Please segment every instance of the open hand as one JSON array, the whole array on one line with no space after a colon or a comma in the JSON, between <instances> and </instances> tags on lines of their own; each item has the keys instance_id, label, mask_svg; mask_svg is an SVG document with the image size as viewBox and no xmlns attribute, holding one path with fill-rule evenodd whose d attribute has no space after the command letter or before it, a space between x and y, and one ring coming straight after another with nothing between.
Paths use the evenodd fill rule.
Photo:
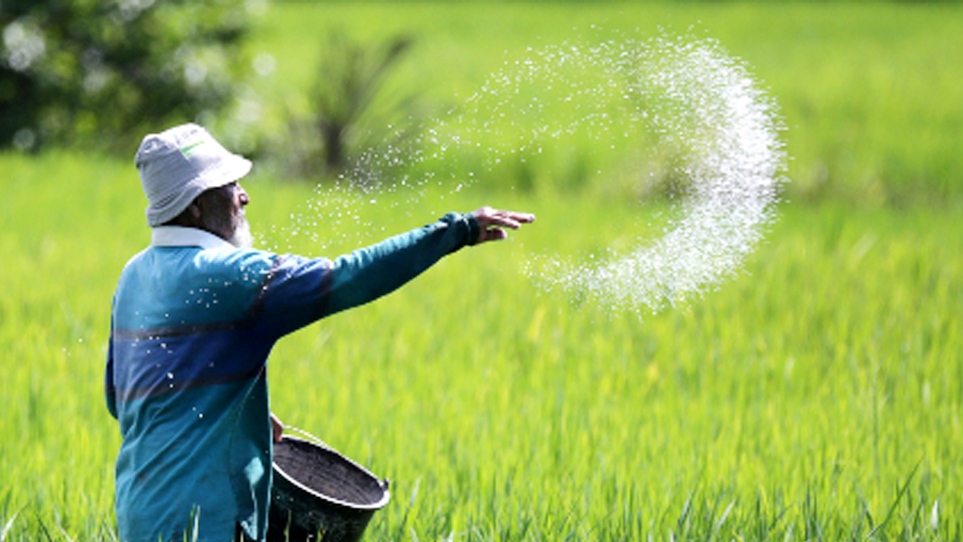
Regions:
<instances>
[{"instance_id":1,"label":"open hand","mask_svg":"<svg viewBox=\"0 0 963 542\"><path fill-rule=\"evenodd\" d=\"M479 236L474 244L480 244L485 242L506 239L507 233L503 228L517 229L523 224L532 223L535 219L535 215L528 213L501 210L497 210L487 206L474 211L472 214L478 222L480 229Z\"/></svg>"}]
</instances>

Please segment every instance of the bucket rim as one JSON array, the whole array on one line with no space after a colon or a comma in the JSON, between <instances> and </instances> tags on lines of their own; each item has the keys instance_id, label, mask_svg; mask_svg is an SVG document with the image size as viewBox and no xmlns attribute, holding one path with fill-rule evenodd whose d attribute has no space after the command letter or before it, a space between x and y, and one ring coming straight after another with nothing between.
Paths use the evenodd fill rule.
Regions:
<instances>
[{"instance_id":1,"label":"bucket rim","mask_svg":"<svg viewBox=\"0 0 963 542\"><path fill-rule=\"evenodd\" d=\"M381 499L375 503L367 504L362 504L341 500L319 492L307 486L296 480L277 464L272 455L272 464L273 470L288 482L311 495L331 503L357 510L378 510L384 507L390 500L390 492L387 481L380 478L364 467L329 446L322 446L308 439L287 435L283 435L284 439L299 441L331 452L372 478L383 491Z\"/></svg>"}]
</instances>

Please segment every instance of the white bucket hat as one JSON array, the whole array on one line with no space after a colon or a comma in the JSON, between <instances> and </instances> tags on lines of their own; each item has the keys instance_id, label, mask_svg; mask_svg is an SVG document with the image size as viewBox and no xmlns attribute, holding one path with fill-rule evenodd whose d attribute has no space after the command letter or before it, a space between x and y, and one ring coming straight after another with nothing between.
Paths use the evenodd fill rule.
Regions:
<instances>
[{"instance_id":1,"label":"white bucket hat","mask_svg":"<svg viewBox=\"0 0 963 542\"><path fill-rule=\"evenodd\" d=\"M238 180L250 172L253 164L247 159L228 151L202 127L192 123L171 128L159 134L148 134L143 140L135 156L135 163L149 204L146 211L148 224L152 227L163 224L177 216L199 195L207 189L219 187Z\"/></svg>"}]
</instances>

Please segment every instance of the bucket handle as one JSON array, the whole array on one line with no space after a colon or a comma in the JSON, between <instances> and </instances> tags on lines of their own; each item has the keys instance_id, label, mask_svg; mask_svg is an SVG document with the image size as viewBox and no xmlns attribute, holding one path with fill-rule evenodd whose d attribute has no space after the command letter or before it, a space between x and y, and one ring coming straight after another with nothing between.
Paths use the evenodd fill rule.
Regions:
<instances>
[{"instance_id":1,"label":"bucket handle","mask_svg":"<svg viewBox=\"0 0 963 542\"><path fill-rule=\"evenodd\" d=\"M304 430L300 429L296 427L285 425L284 430L285 432L290 431L296 433L301 436L327 450L336 452L336 450L325 442L319 438L311 434Z\"/></svg>"}]
</instances>

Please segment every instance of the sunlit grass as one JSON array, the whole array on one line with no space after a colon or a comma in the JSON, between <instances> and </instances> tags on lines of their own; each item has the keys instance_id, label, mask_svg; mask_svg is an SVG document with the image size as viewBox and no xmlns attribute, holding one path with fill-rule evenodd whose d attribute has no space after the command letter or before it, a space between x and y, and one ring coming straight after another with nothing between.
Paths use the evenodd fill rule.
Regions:
<instances>
[{"instance_id":1,"label":"sunlit grass","mask_svg":"<svg viewBox=\"0 0 963 542\"><path fill-rule=\"evenodd\" d=\"M739 277L689 305L654 315L614 312L590 299L578 301L567 292L538 290L520 271L518 260L546 250L576 256L619 237L611 223L630 219L634 208L569 196L530 196L469 190L439 200L410 198L369 219L394 231L420 225L444 209L468 210L489 203L535 211L540 220L502 245L467 249L383 300L314 325L282 341L271 359L272 407L287 423L308 430L392 481L393 501L369 526L369 539L582 540L668 539L894 539L908 533L926 541L960 536L961 393L959 372L961 283L959 212L854 211L832 206L784 205L772 231ZM0 388L4 397L0 521L8 540L111 540L112 535L112 464L119 441L115 425L105 411L101 386L110 297L120 266L148 241L140 189L130 166L50 154L39 161L3 156L3 166L17 173L0 205L6 293L0 302L0 340L6 354ZM249 214L257 230L284 221L311 192L306 187L254 177L246 186L254 199ZM62 190L66 170L98 205L81 205L75 191ZM329 256L379 235L371 232L333 244ZM301 253L318 253L302 240L267 239Z\"/></svg>"}]
</instances>

